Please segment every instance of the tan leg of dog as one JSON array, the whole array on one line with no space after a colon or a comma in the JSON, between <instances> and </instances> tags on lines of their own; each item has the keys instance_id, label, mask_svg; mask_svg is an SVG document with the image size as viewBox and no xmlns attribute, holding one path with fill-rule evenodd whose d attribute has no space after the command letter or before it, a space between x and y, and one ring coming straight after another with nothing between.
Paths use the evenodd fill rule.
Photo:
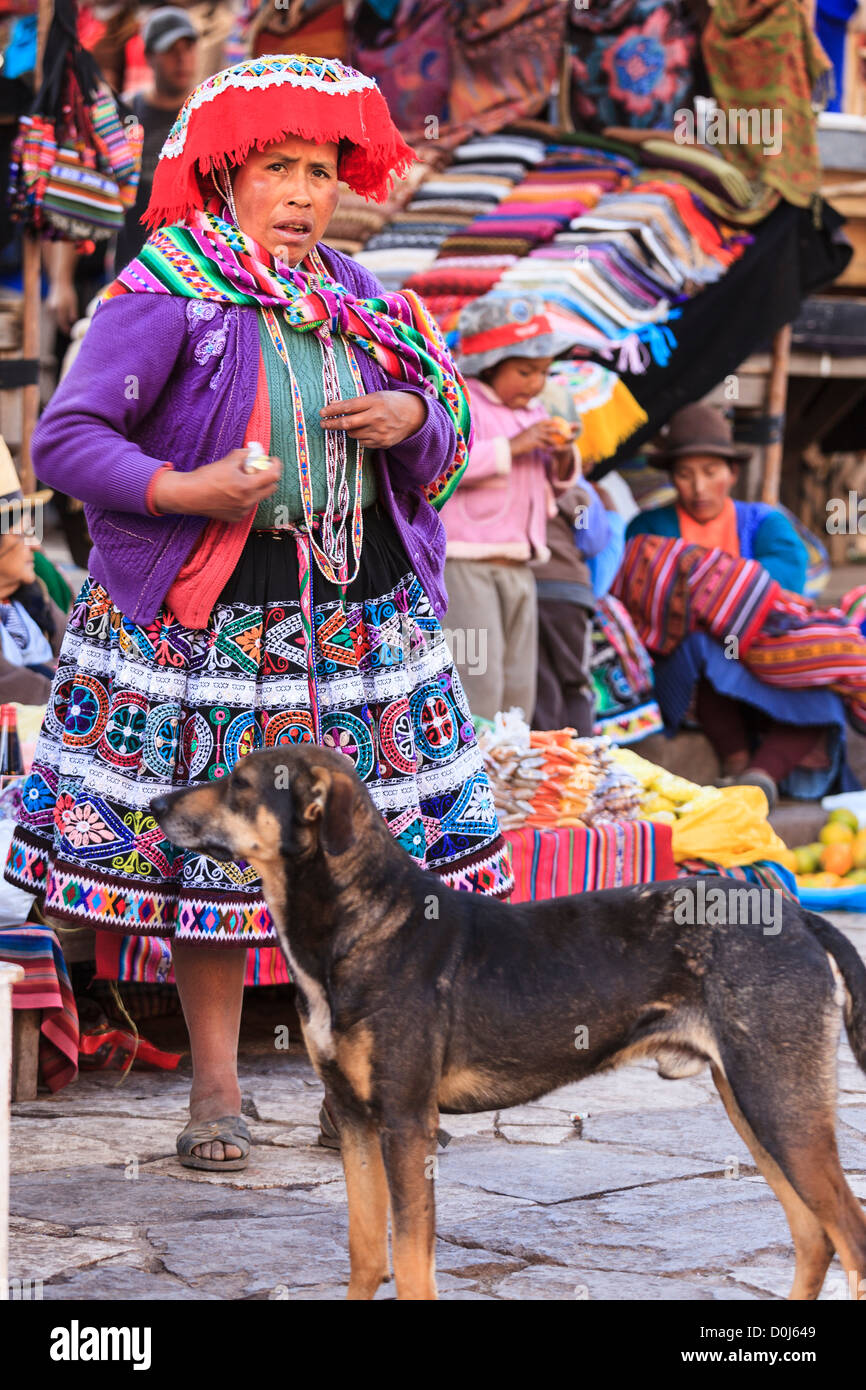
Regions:
<instances>
[{"instance_id":1,"label":"tan leg of dog","mask_svg":"<svg viewBox=\"0 0 866 1390\"><path fill-rule=\"evenodd\" d=\"M348 1300L371 1300L380 1285L389 1279L387 1240L388 1212L388 1187L379 1139L375 1129L343 1123L340 1129L341 1152L347 1191L349 1224L350 1280L347 1296Z\"/></svg>"},{"instance_id":2,"label":"tan leg of dog","mask_svg":"<svg viewBox=\"0 0 866 1390\"><path fill-rule=\"evenodd\" d=\"M393 1260L398 1300L434 1301L438 1297L435 1278L435 1201L436 1123L431 1127L404 1125L386 1132L383 1138L383 1149L391 1199Z\"/></svg>"},{"instance_id":3,"label":"tan leg of dog","mask_svg":"<svg viewBox=\"0 0 866 1390\"><path fill-rule=\"evenodd\" d=\"M821 1222L838 1255L847 1276L851 1298L866 1300L866 1217L858 1200L848 1185L839 1161L833 1138L827 1145L827 1155L821 1154L817 1163L814 1151L793 1150L790 1160L792 1178Z\"/></svg>"},{"instance_id":4,"label":"tan leg of dog","mask_svg":"<svg viewBox=\"0 0 866 1390\"><path fill-rule=\"evenodd\" d=\"M738 1105L728 1081L716 1067L711 1067L713 1079L731 1121L750 1151L761 1173L783 1206L792 1236L796 1257L795 1276L789 1298L793 1300L817 1299L833 1254L833 1245L820 1221L797 1193L776 1162L760 1143Z\"/></svg>"}]
</instances>

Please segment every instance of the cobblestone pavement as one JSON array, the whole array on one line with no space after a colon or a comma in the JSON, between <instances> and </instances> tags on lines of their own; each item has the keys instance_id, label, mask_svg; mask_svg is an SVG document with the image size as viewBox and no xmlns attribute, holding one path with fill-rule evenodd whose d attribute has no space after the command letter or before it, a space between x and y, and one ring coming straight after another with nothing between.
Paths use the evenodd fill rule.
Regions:
<instances>
[{"instance_id":1,"label":"cobblestone pavement","mask_svg":"<svg viewBox=\"0 0 866 1390\"><path fill-rule=\"evenodd\" d=\"M793 1258L784 1214L725 1116L708 1074L672 1083L661 1079L649 1062L564 1088L536 1103L501 1112L442 1119L452 1138L440 1155L437 1193L439 1295L445 1299L753 1300L783 1298L791 1285ZM174 1156L175 1136L186 1120L187 1075L133 1073L118 1089L116 1076L88 1076L52 1097L13 1107L10 1277L42 1281L43 1299L330 1299L344 1296L348 1273L345 1197L339 1156L315 1146L321 1088L300 1048L279 1052L245 1052L240 1066L245 1107L254 1141L251 1163L243 1174L207 1175L180 1168ZM840 1050L839 1141L842 1161L857 1197L866 1201L866 1080L843 1040ZM866 957L866 917L842 914L834 918ZM822 1297L844 1297L846 1292L841 1268L834 1260ZM393 1283L376 1296L394 1297Z\"/></svg>"}]
</instances>

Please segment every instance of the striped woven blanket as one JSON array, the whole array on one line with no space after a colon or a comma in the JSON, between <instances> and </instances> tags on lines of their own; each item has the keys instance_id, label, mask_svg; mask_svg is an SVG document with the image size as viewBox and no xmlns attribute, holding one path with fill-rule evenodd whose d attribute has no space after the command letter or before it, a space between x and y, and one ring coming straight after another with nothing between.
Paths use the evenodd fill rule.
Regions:
<instances>
[{"instance_id":1,"label":"striped woven blanket","mask_svg":"<svg viewBox=\"0 0 866 1390\"><path fill-rule=\"evenodd\" d=\"M681 540L644 535L630 539L611 592L624 603L646 648L655 655L668 655L690 632L702 630L723 644L730 659L742 661L752 674L768 685L796 689L823 685L841 695L852 727L866 733L866 639L840 609L821 609L811 600L784 590L757 561L735 558L722 551L691 545Z\"/></svg>"},{"instance_id":2,"label":"striped woven blanket","mask_svg":"<svg viewBox=\"0 0 866 1390\"><path fill-rule=\"evenodd\" d=\"M673 856L671 826L643 821L602 823L594 828L520 829L506 832L506 838L510 846L515 885L510 901L516 903L545 900L571 894L673 879L678 875Z\"/></svg>"},{"instance_id":3,"label":"striped woven blanket","mask_svg":"<svg viewBox=\"0 0 866 1390\"><path fill-rule=\"evenodd\" d=\"M52 1092L59 1090L78 1075L79 1025L77 1008L65 960L57 937L51 929L31 924L0 929L0 959L23 966L25 979L13 986L12 1003L14 1009L42 1010L39 1052L40 1076Z\"/></svg>"}]
</instances>

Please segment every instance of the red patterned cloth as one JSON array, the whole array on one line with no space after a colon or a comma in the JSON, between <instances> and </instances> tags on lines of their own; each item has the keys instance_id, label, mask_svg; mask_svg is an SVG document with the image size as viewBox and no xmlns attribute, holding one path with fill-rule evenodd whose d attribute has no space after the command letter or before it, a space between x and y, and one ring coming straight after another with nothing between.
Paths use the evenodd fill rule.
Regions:
<instances>
[{"instance_id":1,"label":"red patterned cloth","mask_svg":"<svg viewBox=\"0 0 866 1390\"><path fill-rule=\"evenodd\" d=\"M812 600L784 590L757 561L736 559L721 551L651 535L637 535L629 541L611 592L624 603L646 648L652 653L667 655L690 633L700 629L730 648L730 654L766 685L796 690L823 685L838 693L845 703L847 716L855 729L866 733L866 637L839 608L820 609ZM849 612L856 611L848 594Z\"/></svg>"},{"instance_id":2,"label":"red patterned cloth","mask_svg":"<svg viewBox=\"0 0 866 1390\"><path fill-rule=\"evenodd\" d=\"M130 935L122 936L117 933L96 930L96 979L155 984L175 983L169 939L163 937ZM248 948L245 978L245 986L285 984L291 982L282 952L278 947Z\"/></svg>"},{"instance_id":3,"label":"red patterned cloth","mask_svg":"<svg viewBox=\"0 0 866 1390\"><path fill-rule=\"evenodd\" d=\"M511 849L515 888L509 900L513 903L539 901L575 893L674 879L678 873L673 855L671 827L661 823L616 821L593 828L521 829L507 832L505 837Z\"/></svg>"},{"instance_id":4,"label":"red patterned cloth","mask_svg":"<svg viewBox=\"0 0 866 1390\"><path fill-rule=\"evenodd\" d=\"M63 953L54 931L43 926L26 925L0 929L0 960L20 965L25 971L25 979L12 987L12 1005L14 1009L42 1010L39 1062L41 1076L51 1091L55 1093L78 1075L79 1025L77 1008Z\"/></svg>"}]
</instances>

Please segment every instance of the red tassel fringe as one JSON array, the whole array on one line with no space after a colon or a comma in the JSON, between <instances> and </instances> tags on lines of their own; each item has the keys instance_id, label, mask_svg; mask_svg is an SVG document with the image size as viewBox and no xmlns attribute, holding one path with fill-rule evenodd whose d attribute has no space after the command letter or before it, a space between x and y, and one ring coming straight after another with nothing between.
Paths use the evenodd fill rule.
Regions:
<instances>
[{"instance_id":1,"label":"red tassel fringe","mask_svg":"<svg viewBox=\"0 0 866 1390\"><path fill-rule=\"evenodd\" d=\"M190 112L183 154L174 158L161 158L157 164L150 201L142 220L150 229L184 220L195 209L203 209L209 188L209 173L214 167L242 164L252 148L262 149L290 134L319 143L349 141L352 147L340 159L339 175L355 193L381 203L388 197L393 173L401 175L419 158L395 127L384 98L376 88L350 94L324 93L286 84L260 89L225 88L213 100Z\"/></svg>"}]
</instances>

